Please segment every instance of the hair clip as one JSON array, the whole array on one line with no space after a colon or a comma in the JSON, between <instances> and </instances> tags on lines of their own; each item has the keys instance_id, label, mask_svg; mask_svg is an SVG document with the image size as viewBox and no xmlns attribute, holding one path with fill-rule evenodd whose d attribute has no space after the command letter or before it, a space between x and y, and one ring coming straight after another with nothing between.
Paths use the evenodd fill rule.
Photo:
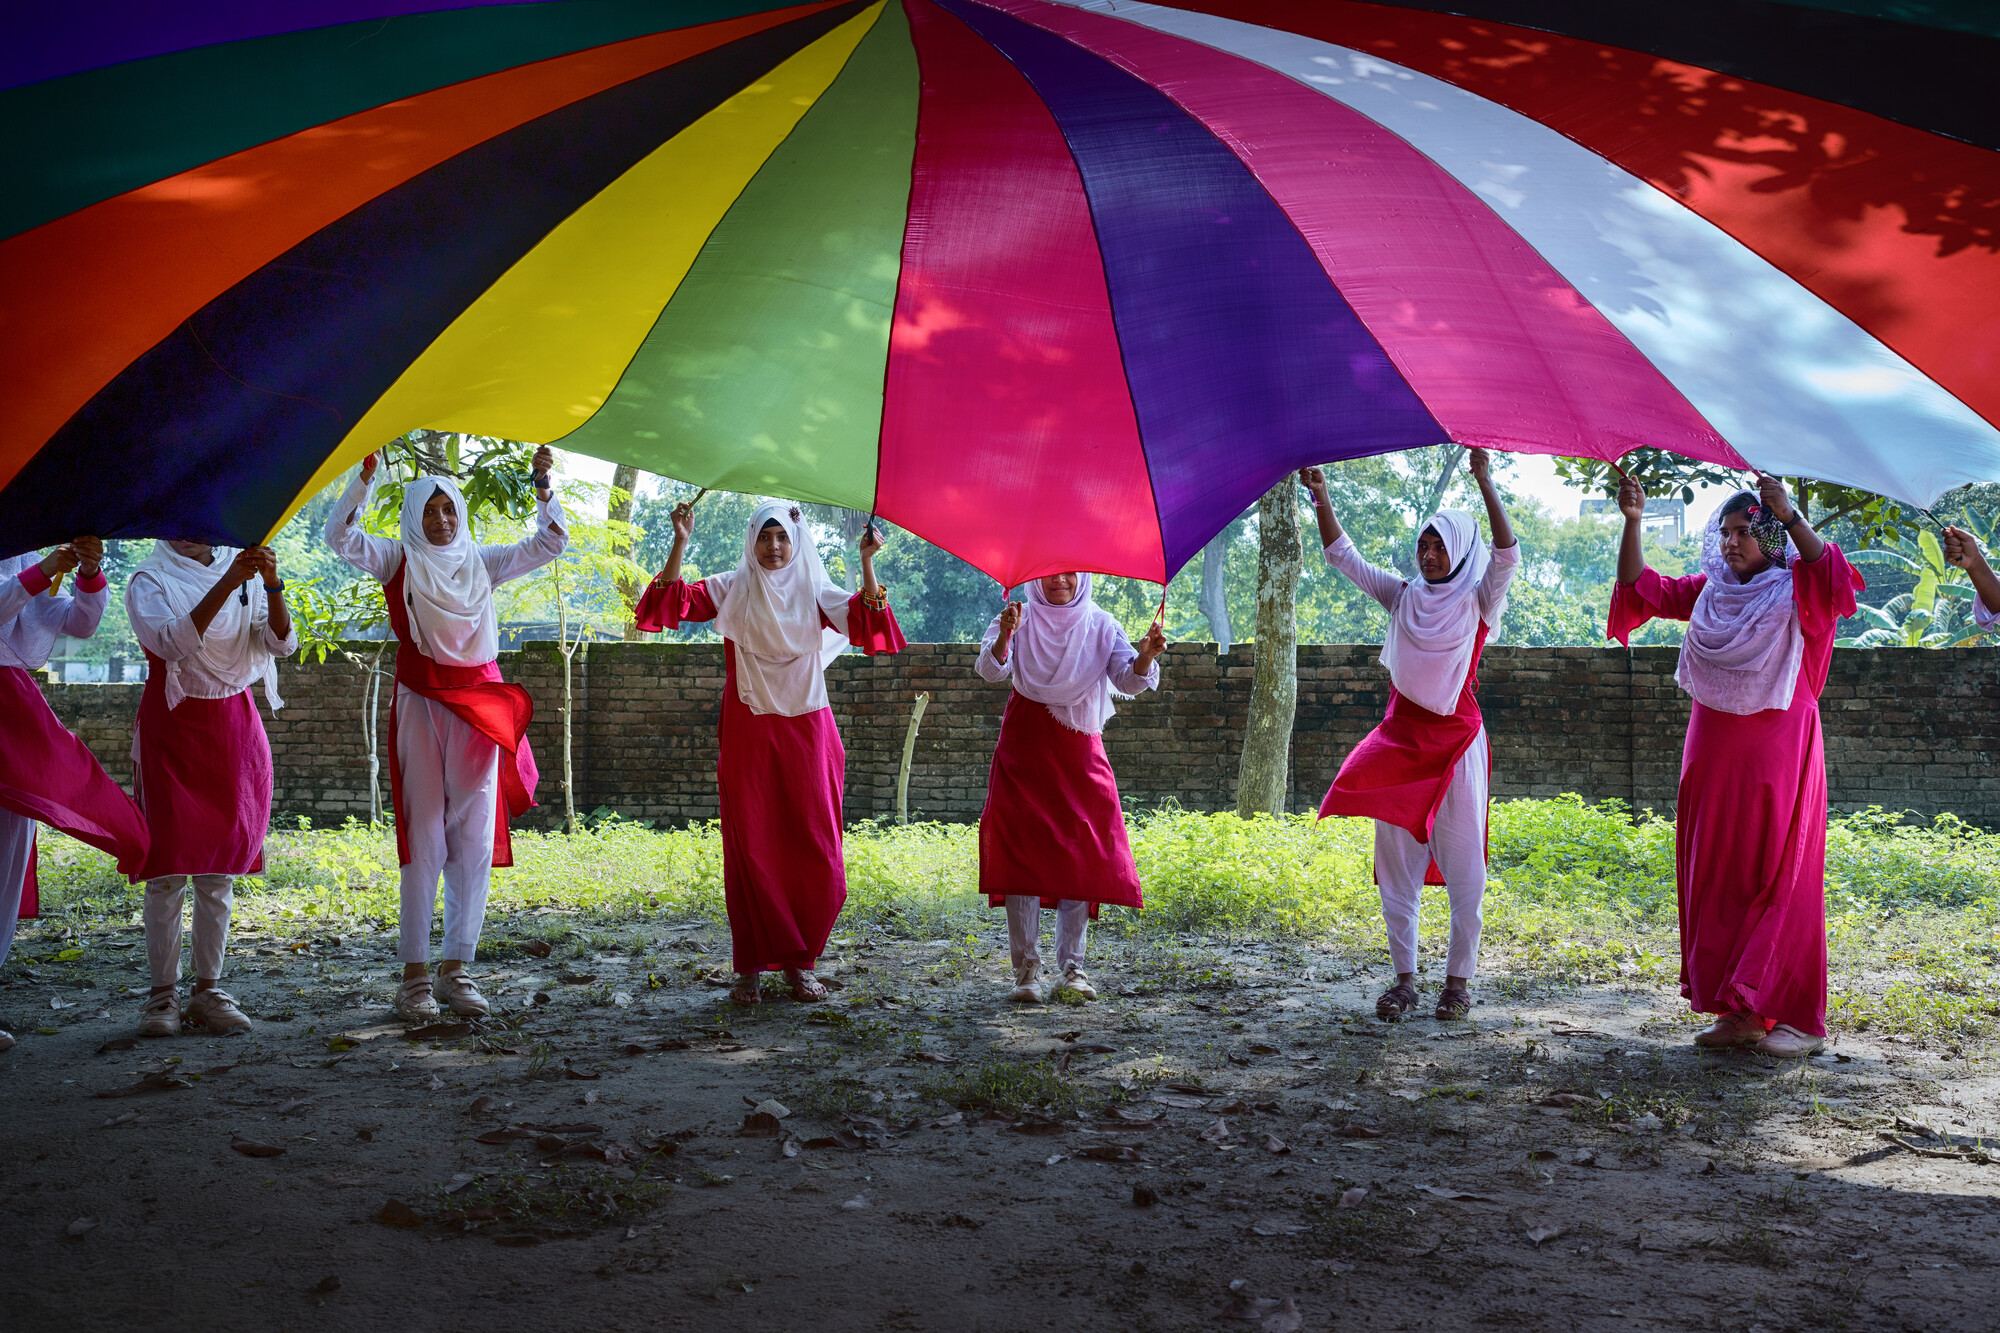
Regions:
<instances>
[{"instance_id":1,"label":"hair clip","mask_svg":"<svg viewBox=\"0 0 2000 1333\"><path fill-rule=\"evenodd\" d=\"M802 518L802 512L799 506L795 505L789 508L789 517L795 523L799 522Z\"/></svg>"}]
</instances>

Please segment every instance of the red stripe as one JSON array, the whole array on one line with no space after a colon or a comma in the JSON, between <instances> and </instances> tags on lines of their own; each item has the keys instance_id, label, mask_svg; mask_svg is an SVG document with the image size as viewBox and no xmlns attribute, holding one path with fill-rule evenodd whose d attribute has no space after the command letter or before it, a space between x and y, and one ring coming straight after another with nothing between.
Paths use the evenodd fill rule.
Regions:
<instances>
[{"instance_id":1,"label":"red stripe","mask_svg":"<svg viewBox=\"0 0 2000 1333\"><path fill-rule=\"evenodd\" d=\"M1541 122L1656 186L1743 243L1903 356L1987 419L2000 425L2000 154L1818 99L1636 52L1503 24L1344 0L1161 0L1172 7L1250 22L1362 50L1446 81Z\"/></svg>"},{"instance_id":2,"label":"red stripe","mask_svg":"<svg viewBox=\"0 0 2000 1333\"><path fill-rule=\"evenodd\" d=\"M913 181L885 392L878 511L1011 585L1042 574L1080 568L1165 581L1160 533L1089 208L1077 167L1054 119L1019 71L963 24L925 0L905 0L923 75Z\"/></svg>"},{"instance_id":3,"label":"red stripe","mask_svg":"<svg viewBox=\"0 0 2000 1333\"><path fill-rule=\"evenodd\" d=\"M555 110L745 36L832 6L825 1L617 43L524 66L387 104L238 153L65 216L0 244L0 396L10 407L0 427L0 486L4 486L51 435L109 381L206 303L320 229L458 153Z\"/></svg>"}]
</instances>

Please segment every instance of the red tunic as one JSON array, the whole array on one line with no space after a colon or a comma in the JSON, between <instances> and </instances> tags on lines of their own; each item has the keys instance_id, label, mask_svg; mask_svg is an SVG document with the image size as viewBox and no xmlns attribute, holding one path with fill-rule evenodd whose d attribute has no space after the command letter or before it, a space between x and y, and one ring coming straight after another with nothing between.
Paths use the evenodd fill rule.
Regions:
<instances>
[{"instance_id":1,"label":"red tunic","mask_svg":"<svg viewBox=\"0 0 2000 1333\"><path fill-rule=\"evenodd\" d=\"M249 689L219 701L189 697L170 710L165 700L166 663L147 653L149 672L138 713L135 734L135 790L151 831L151 846L142 866L130 876L135 882L169 875L261 873L273 791L273 765L266 731Z\"/></svg>"},{"instance_id":2,"label":"red tunic","mask_svg":"<svg viewBox=\"0 0 2000 1333\"><path fill-rule=\"evenodd\" d=\"M0 668L0 808L49 825L116 858L118 871L129 875L139 869L151 840L144 815L122 788L107 775L85 744L58 721L28 671L13 667ZM21 917L38 915L35 856L31 854L24 882Z\"/></svg>"},{"instance_id":3,"label":"red tunic","mask_svg":"<svg viewBox=\"0 0 2000 1333\"><path fill-rule=\"evenodd\" d=\"M413 645L403 591L404 569L402 565L383 587L390 624L399 642L394 683L439 704L493 741L501 752L495 822L493 867L513 866L508 820L537 805L532 796L540 777L526 733L533 716L533 702L524 687L502 681L496 661L474 667L453 666L432 660ZM388 743L393 807L396 817L399 865L409 864L399 751L396 740L397 714L392 690Z\"/></svg>"},{"instance_id":4,"label":"red tunic","mask_svg":"<svg viewBox=\"0 0 2000 1333\"><path fill-rule=\"evenodd\" d=\"M1429 844L1436 817L1459 760L1476 740L1484 720L1477 701L1478 664L1490 628L1482 620L1477 631L1468 670L1453 714L1433 713L1402 696L1392 685L1385 719L1348 755L1321 805L1320 818L1337 815L1370 817L1405 829L1420 843ZM1441 876L1426 881L1441 884Z\"/></svg>"},{"instance_id":5,"label":"red tunic","mask_svg":"<svg viewBox=\"0 0 2000 1333\"><path fill-rule=\"evenodd\" d=\"M1855 593L1866 585L1836 545L1828 544L1819 561L1793 563L1794 593L1804 647L1791 707L1741 715L1693 704L1677 797L1676 870L1682 950L1682 993L1699 1013L1749 1013L1823 1036L1826 1000L1824 872L1828 803L1818 699L1826 683L1837 620L1855 613ZM1663 578L1649 567L1635 583L1615 586L1606 633L1621 642L1652 617L1688 620L1707 577Z\"/></svg>"},{"instance_id":6,"label":"red tunic","mask_svg":"<svg viewBox=\"0 0 2000 1333\"><path fill-rule=\"evenodd\" d=\"M846 899L842 806L845 754L830 707L794 717L752 713L737 690L734 643L725 639L726 678L719 728L718 784L724 857L725 900L732 933L734 970L740 973L814 966ZM651 632L714 619L718 608L703 582L649 584L634 613L638 629ZM849 601L848 640L870 655L899 652L906 644L890 610L872 611L857 594Z\"/></svg>"},{"instance_id":7,"label":"red tunic","mask_svg":"<svg viewBox=\"0 0 2000 1333\"><path fill-rule=\"evenodd\" d=\"M979 824L980 888L996 908L1010 895L1037 895L1051 909L1064 899L1088 901L1094 918L1098 904L1141 908L1141 887L1130 846L1117 787L1100 735L1079 732L1061 724L1047 707L1015 691L1008 700L989 774L989 791Z\"/></svg>"}]
</instances>

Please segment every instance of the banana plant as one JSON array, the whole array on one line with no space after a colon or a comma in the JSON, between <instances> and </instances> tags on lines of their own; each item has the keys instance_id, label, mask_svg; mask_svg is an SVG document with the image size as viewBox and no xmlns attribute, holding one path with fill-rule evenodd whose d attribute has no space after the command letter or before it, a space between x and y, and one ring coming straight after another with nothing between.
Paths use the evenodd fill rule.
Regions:
<instances>
[{"instance_id":1,"label":"banana plant","mask_svg":"<svg viewBox=\"0 0 2000 1333\"><path fill-rule=\"evenodd\" d=\"M1963 624L1973 590L1964 572L1946 562L1937 536L1930 530L1921 530L1914 540L1903 536L1853 554L1852 561L1900 567L1916 575L1917 585L1909 592L1894 596L1880 607L1859 605L1856 616L1869 626L1862 633L1836 639L1836 646L1871 648L1892 646L1911 647L1973 646L1986 640L1981 631L1956 640L1947 627L1953 620ZM2000 511L1989 513L1967 511L1965 525L1989 551L2000 528ZM1960 608L1960 614L1952 615L1954 603Z\"/></svg>"}]
</instances>

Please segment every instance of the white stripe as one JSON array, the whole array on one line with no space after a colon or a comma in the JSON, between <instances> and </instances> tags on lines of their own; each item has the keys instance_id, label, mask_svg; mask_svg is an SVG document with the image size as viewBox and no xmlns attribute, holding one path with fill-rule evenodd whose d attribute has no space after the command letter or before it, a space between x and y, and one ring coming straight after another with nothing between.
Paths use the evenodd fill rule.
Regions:
<instances>
[{"instance_id":1,"label":"white stripe","mask_svg":"<svg viewBox=\"0 0 2000 1333\"><path fill-rule=\"evenodd\" d=\"M1926 507L1955 485L2000 478L2000 431L1865 330L1733 237L1656 188L1539 122L1440 80L1359 51L1256 25L1127 0L1056 0L1062 3L1180 36L1262 64L1338 100L1397 134L1477 193L1637 346L1743 456L1766 471L1852 485Z\"/></svg>"}]
</instances>

